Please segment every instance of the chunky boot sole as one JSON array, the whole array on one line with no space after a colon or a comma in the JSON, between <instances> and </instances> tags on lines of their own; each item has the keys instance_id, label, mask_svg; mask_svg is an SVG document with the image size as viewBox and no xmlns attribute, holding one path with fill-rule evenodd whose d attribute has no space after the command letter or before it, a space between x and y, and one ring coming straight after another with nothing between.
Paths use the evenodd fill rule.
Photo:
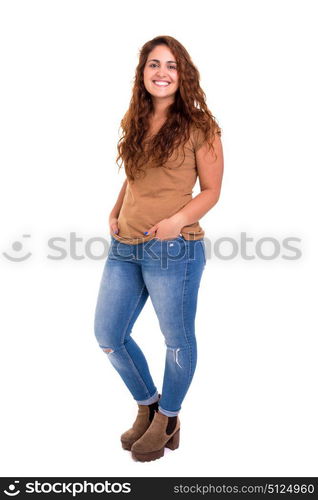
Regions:
<instances>
[{"instance_id":1,"label":"chunky boot sole","mask_svg":"<svg viewBox=\"0 0 318 500\"><path fill-rule=\"evenodd\" d=\"M144 462L149 461L155 460L161 458L164 454L164 448L166 447L172 450L176 450L179 446L180 434L180 428L167 442L164 447L159 450L145 453L141 453L133 451L132 453L132 457L136 460Z\"/></svg>"}]
</instances>

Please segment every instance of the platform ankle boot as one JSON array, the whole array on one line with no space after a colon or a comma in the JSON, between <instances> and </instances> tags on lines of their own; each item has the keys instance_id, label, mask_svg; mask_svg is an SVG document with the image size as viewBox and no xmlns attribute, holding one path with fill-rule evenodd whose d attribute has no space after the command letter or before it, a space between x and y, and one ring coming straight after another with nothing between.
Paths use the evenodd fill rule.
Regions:
<instances>
[{"instance_id":1,"label":"platform ankle boot","mask_svg":"<svg viewBox=\"0 0 318 500\"><path fill-rule=\"evenodd\" d=\"M131 450L131 447L135 441L137 441L146 431L150 425L154 417L156 411L158 411L158 406L161 395L159 393L159 397L158 401L153 403L149 405L138 405L138 411L137 416L131 428L125 432L121 436L121 441L123 449L127 450Z\"/></svg>"},{"instance_id":2,"label":"platform ankle boot","mask_svg":"<svg viewBox=\"0 0 318 500\"><path fill-rule=\"evenodd\" d=\"M174 450L179 447L180 429L180 420L178 416L169 417L159 412L156 412L151 424L143 435L132 445L131 450L133 459L144 462L154 460L160 458L164 455L164 448L166 447Z\"/></svg>"}]
</instances>

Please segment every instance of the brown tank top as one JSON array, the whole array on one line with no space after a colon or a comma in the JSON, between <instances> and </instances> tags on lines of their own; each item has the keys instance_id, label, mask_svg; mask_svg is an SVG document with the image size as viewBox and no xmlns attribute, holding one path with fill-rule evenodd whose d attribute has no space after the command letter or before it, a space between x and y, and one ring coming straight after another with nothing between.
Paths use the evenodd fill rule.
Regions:
<instances>
[{"instance_id":1,"label":"brown tank top","mask_svg":"<svg viewBox=\"0 0 318 500\"><path fill-rule=\"evenodd\" d=\"M164 165L160 167L147 166L145 175L132 181L128 180L122 206L118 218L118 234L113 234L114 238L123 243L134 244L145 242L156 237L155 233L150 235L143 235L148 229L165 218L169 218L183 208L192 198L193 189L197 179L196 152L203 143L203 135L201 130L190 126L190 138L184 145L184 161L182 162L183 156L182 147L176 148L172 155ZM205 233L198 221L182 227L180 234L185 240L195 240L202 239Z\"/></svg>"}]
</instances>

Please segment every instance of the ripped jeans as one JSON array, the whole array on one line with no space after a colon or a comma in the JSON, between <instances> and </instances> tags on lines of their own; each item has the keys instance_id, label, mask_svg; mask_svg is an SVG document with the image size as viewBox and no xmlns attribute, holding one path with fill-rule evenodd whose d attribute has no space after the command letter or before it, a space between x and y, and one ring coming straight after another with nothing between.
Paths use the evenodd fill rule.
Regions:
<instances>
[{"instance_id":1,"label":"ripped jeans","mask_svg":"<svg viewBox=\"0 0 318 500\"><path fill-rule=\"evenodd\" d=\"M159 406L160 412L168 416L176 416L181 409L181 405L191 383L197 362L197 347L195 335L195 319L199 286L203 270L206 264L205 240L186 240L181 236L168 240L152 239L135 245L120 242L111 235L111 244L105 264L100 285L95 312L94 331L98 343L138 404L150 404L158 399L158 392L150 373L145 356L131 335L134 324L149 296L159 321L160 329L164 337L166 352L164 377Z\"/></svg>"}]
</instances>

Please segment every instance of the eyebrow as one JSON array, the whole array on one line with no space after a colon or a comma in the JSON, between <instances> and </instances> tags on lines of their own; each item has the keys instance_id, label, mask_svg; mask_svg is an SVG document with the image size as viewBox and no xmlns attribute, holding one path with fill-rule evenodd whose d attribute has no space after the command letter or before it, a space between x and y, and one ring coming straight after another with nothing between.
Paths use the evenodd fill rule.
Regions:
<instances>
[{"instance_id":1,"label":"eyebrow","mask_svg":"<svg viewBox=\"0 0 318 500\"><path fill-rule=\"evenodd\" d=\"M151 59L147 62L154 61L155 61L159 63L160 61L157 59ZM175 63L176 65L176 61L167 61L167 63Z\"/></svg>"}]
</instances>

